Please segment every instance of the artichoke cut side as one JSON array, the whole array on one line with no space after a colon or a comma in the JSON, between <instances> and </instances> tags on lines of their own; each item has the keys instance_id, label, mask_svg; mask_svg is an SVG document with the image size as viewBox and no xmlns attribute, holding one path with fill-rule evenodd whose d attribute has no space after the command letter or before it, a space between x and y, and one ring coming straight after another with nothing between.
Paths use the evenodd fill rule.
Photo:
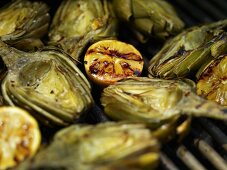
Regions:
<instances>
[{"instance_id":1,"label":"artichoke cut side","mask_svg":"<svg viewBox=\"0 0 227 170\"><path fill-rule=\"evenodd\" d=\"M211 63L202 73L199 79L198 78L197 89L197 94L204 97L208 99L216 102L220 104L220 105L227 106L227 78L226 72L227 74L227 56L225 55L221 56L216 60Z\"/></svg>"},{"instance_id":2,"label":"artichoke cut side","mask_svg":"<svg viewBox=\"0 0 227 170\"><path fill-rule=\"evenodd\" d=\"M118 123L105 123L94 126L90 125L74 125L58 132L55 136L53 141L50 145L39 152L33 160L27 161L18 168L24 169L23 168L37 169L52 168L60 167L64 169L93 170L97 170L118 169L120 168L129 169L136 167L139 169L151 169L157 166L159 158L159 144L156 139L152 135L148 129L146 129L144 125L140 124Z\"/></svg>"},{"instance_id":3,"label":"artichoke cut side","mask_svg":"<svg viewBox=\"0 0 227 170\"><path fill-rule=\"evenodd\" d=\"M48 12L49 10L48 6L42 2L32 2L25 0L17 0L12 2L5 6L0 9L0 16L1 20L0 23L0 39L10 45L24 50L30 50L39 47L44 46L40 39L47 33L49 24L50 17Z\"/></svg>"},{"instance_id":4,"label":"artichoke cut side","mask_svg":"<svg viewBox=\"0 0 227 170\"><path fill-rule=\"evenodd\" d=\"M3 47L1 52L3 59L9 68L9 72L2 85L2 89L4 100L11 105L18 105L26 109L31 110L35 117L39 119L42 122L52 123L60 125L66 125L79 119L81 115L89 110L93 104L93 100L90 91L90 85L84 76L70 59L69 60L65 54L53 49L45 49L45 50L32 53L26 53L18 51L14 49L8 49L8 47Z\"/></svg>"}]
</instances>

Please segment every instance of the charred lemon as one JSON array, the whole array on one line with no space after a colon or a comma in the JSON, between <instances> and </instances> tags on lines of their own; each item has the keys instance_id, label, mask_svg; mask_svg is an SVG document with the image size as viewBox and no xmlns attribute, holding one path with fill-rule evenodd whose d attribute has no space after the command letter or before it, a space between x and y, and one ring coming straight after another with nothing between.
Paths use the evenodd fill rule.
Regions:
<instances>
[{"instance_id":1,"label":"charred lemon","mask_svg":"<svg viewBox=\"0 0 227 170\"><path fill-rule=\"evenodd\" d=\"M136 77L140 75L142 71L144 62L142 56L138 50L133 46L120 41L114 40L102 40L90 46L85 55L84 61L85 67L86 72L90 79L96 83L102 85L107 85L112 84L117 81L126 77Z\"/></svg>"},{"instance_id":2,"label":"charred lemon","mask_svg":"<svg viewBox=\"0 0 227 170\"><path fill-rule=\"evenodd\" d=\"M216 102L224 106L227 106L227 55L223 55L218 59L213 61L203 72L198 81L197 86L197 94L202 96L208 99Z\"/></svg>"},{"instance_id":3,"label":"charred lemon","mask_svg":"<svg viewBox=\"0 0 227 170\"><path fill-rule=\"evenodd\" d=\"M4 169L15 166L26 158L30 157L35 154L37 150L39 147L41 139L41 135L36 121L33 117L29 115L29 113L17 107L1 107L0 110L0 165L0 169Z\"/></svg>"}]
</instances>

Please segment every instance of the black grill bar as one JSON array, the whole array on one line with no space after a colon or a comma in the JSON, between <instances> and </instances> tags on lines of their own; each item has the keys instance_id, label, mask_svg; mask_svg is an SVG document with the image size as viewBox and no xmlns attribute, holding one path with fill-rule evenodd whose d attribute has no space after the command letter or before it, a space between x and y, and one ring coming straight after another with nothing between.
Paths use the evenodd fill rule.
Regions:
<instances>
[{"instance_id":1,"label":"black grill bar","mask_svg":"<svg viewBox=\"0 0 227 170\"><path fill-rule=\"evenodd\" d=\"M172 159L168 158L168 157L163 151L160 155L161 159L161 163L162 169L171 170L181 170L170 160Z\"/></svg>"},{"instance_id":2,"label":"black grill bar","mask_svg":"<svg viewBox=\"0 0 227 170\"><path fill-rule=\"evenodd\" d=\"M224 12L227 16L227 9L226 11L227 7L227 1L225 0L210 0L213 4L217 6L219 10L223 11L223 14Z\"/></svg>"},{"instance_id":3,"label":"black grill bar","mask_svg":"<svg viewBox=\"0 0 227 170\"><path fill-rule=\"evenodd\" d=\"M205 157L217 168L215 169L222 170L227 170L227 162L212 148L208 143L201 139L195 139L194 141L195 145L198 149L203 155Z\"/></svg>"},{"instance_id":4,"label":"black grill bar","mask_svg":"<svg viewBox=\"0 0 227 170\"><path fill-rule=\"evenodd\" d=\"M211 16L209 17L215 20L224 19L226 18L225 9L224 11L219 9L215 4L210 2L211 1L203 0L191 0L191 4L192 3L200 9L204 11L206 14L207 15Z\"/></svg>"},{"instance_id":5,"label":"black grill bar","mask_svg":"<svg viewBox=\"0 0 227 170\"><path fill-rule=\"evenodd\" d=\"M198 122L202 123L201 124L204 128L215 140L227 153L227 137L224 133L224 132L219 129L221 128L219 128L213 124L210 120L204 119L200 119Z\"/></svg>"},{"instance_id":6,"label":"black grill bar","mask_svg":"<svg viewBox=\"0 0 227 170\"><path fill-rule=\"evenodd\" d=\"M163 152L161 155L161 169L171 170L184 169L204 170L206 169L227 170L227 123L222 121L216 121L209 119L201 118L199 119L197 118L192 121L191 131L182 143L178 143L178 141L174 141L163 146ZM179 15L183 20L186 24L186 28L192 26L205 23L212 22L223 19L227 19L227 0L168 0L176 9Z\"/></svg>"},{"instance_id":7,"label":"black grill bar","mask_svg":"<svg viewBox=\"0 0 227 170\"><path fill-rule=\"evenodd\" d=\"M174 7L175 5L177 9L181 9L186 12L184 13L186 14L191 17L191 18L195 20L195 23L208 22L212 22L213 20L210 16L205 13L207 12L205 12L200 8L196 5L191 2L192 1L184 0L175 0L174 2L173 0ZM185 17L185 21L187 21L186 19Z\"/></svg>"},{"instance_id":8,"label":"black grill bar","mask_svg":"<svg viewBox=\"0 0 227 170\"><path fill-rule=\"evenodd\" d=\"M186 164L189 169L202 170L206 170L206 169L197 159L184 145L180 145L182 146L178 147L177 152L178 157Z\"/></svg>"}]
</instances>

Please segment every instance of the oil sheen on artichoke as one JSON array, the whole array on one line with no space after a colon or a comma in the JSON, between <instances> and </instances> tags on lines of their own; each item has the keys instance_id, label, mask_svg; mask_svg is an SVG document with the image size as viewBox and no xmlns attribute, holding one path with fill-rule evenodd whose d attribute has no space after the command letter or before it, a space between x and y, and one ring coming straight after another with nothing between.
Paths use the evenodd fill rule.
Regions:
<instances>
[{"instance_id":1,"label":"oil sheen on artichoke","mask_svg":"<svg viewBox=\"0 0 227 170\"><path fill-rule=\"evenodd\" d=\"M217 59L210 63L207 67L203 72L199 78L197 84L197 94L204 97L208 99L216 102L220 104L220 105L227 106L227 55L222 55L224 56L221 56Z\"/></svg>"}]
</instances>

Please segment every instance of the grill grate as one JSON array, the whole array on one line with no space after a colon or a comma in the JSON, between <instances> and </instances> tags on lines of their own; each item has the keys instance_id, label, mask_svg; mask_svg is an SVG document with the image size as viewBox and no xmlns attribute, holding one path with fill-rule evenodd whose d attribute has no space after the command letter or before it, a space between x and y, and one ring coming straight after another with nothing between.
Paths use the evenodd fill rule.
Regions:
<instances>
[{"instance_id":1,"label":"grill grate","mask_svg":"<svg viewBox=\"0 0 227 170\"><path fill-rule=\"evenodd\" d=\"M178 143L177 141L173 141L163 146L161 157L161 161L160 165L158 169L173 170L183 170L185 169L204 170L208 169L227 170L227 127L226 123L208 119L201 118L193 120L191 130L187 137L186 137L182 143ZM227 19L227 0L167 0L173 4L177 11L179 15L185 22L187 27L203 23L216 21L220 19ZM94 106L92 113L85 117L80 122L95 123L101 122L109 120L105 116L100 106L99 100L101 92L99 88L94 86L93 92L93 96L95 100L97 105ZM160 48L159 43L153 42L152 43L152 39L148 46L144 45L140 48L146 48L151 55L146 56L152 56ZM51 6L51 16L53 16L57 8L62 0L43 0ZM52 132L42 129L46 137L53 133ZM8 2L8 0L0 0L0 6L2 6ZM150 58L147 58L148 62ZM154 47L152 49L149 47Z\"/></svg>"},{"instance_id":2,"label":"grill grate","mask_svg":"<svg viewBox=\"0 0 227 170\"><path fill-rule=\"evenodd\" d=\"M159 169L174 170L190 169L197 170L215 169L218 170L227 170L227 124L220 121L211 120L203 118L193 120L191 130L189 134L180 145L176 140L170 143L163 147L163 152L161 155L161 164ZM227 19L227 1L225 0L169 0L175 7L179 15L185 22L187 27L192 26L198 24L216 21L222 19Z\"/></svg>"}]
</instances>

